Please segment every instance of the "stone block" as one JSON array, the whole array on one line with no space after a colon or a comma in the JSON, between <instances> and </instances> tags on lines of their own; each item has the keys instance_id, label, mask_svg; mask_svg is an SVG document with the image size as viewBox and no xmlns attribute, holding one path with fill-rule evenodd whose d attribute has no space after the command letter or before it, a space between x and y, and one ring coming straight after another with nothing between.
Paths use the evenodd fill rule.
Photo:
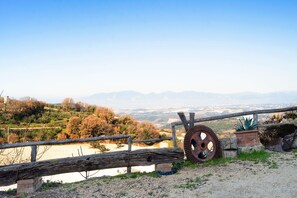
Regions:
<instances>
[{"instance_id":1,"label":"stone block","mask_svg":"<svg viewBox=\"0 0 297 198\"><path fill-rule=\"evenodd\" d=\"M237 150L222 150L222 157L225 158L233 158L237 157Z\"/></svg>"},{"instance_id":2,"label":"stone block","mask_svg":"<svg viewBox=\"0 0 297 198\"><path fill-rule=\"evenodd\" d=\"M165 163L163 164L156 164L155 167L155 171L165 172L169 172L172 171L172 164L170 163Z\"/></svg>"},{"instance_id":3,"label":"stone block","mask_svg":"<svg viewBox=\"0 0 297 198\"><path fill-rule=\"evenodd\" d=\"M263 150L266 148L261 144L262 145L253 146L239 147L238 148L238 153L245 152L251 152Z\"/></svg>"},{"instance_id":4,"label":"stone block","mask_svg":"<svg viewBox=\"0 0 297 198\"><path fill-rule=\"evenodd\" d=\"M235 138L221 138L223 139L219 139L221 148L223 150L237 150L238 146L237 143L237 139Z\"/></svg>"},{"instance_id":5,"label":"stone block","mask_svg":"<svg viewBox=\"0 0 297 198\"><path fill-rule=\"evenodd\" d=\"M17 181L17 195L20 195L24 193L28 194L33 193L36 191L41 187L42 183L42 179L41 177L37 177L37 178L25 180L21 180Z\"/></svg>"}]
</instances>

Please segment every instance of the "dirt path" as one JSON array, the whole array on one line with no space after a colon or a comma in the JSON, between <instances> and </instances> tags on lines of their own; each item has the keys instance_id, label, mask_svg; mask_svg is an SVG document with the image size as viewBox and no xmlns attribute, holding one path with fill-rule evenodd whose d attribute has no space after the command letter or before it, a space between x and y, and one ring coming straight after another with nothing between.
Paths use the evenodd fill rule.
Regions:
<instances>
[{"instance_id":1,"label":"dirt path","mask_svg":"<svg viewBox=\"0 0 297 198\"><path fill-rule=\"evenodd\" d=\"M124 179L118 178L96 178L77 183L67 184L41 191L29 196L30 197L47 197L49 198L58 197L148 197L216 197L297 197L297 158L294 153L273 153L268 162L262 163L258 163L247 161L238 161L232 162L224 166L214 166L193 168L189 167L182 168L177 174L156 178L147 176L143 176L135 178ZM8 194L1 192L0 197L8 196Z\"/></svg>"}]
</instances>

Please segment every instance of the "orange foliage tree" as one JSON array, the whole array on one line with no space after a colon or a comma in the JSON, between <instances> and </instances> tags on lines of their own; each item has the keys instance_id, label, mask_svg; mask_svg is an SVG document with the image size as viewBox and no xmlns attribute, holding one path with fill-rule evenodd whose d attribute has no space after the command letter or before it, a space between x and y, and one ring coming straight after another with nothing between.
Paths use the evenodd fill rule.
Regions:
<instances>
[{"instance_id":1,"label":"orange foliage tree","mask_svg":"<svg viewBox=\"0 0 297 198\"><path fill-rule=\"evenodd\" d=\"M15 133L11 133L13 134L8 135L8 142L10 143L14 143L19 142L19 136Z\"/></svg>"},{"instance_id":2,"label":"orange foliage tree","mask_svg":"<svg viewBox=\"0 0 297 198\"><path fill-rule=\"evenodd\" d=\"M62 109L66 111L70 111L70 110L74 109L74 100L71 98L65 98L62 102L61 107L62 105Z\"/></svg>"},{"instance_id":3,"label":"orange foliage tree","mask_svg":"<svg viewBox=\"0 0 297 198\"><path fill-rule=\"evenodd\" d=\"M117 121L116 128L117 134L130 135L133 139L137 136L138 130L138 122L132 117L128 115L122 115L124 116L120 116Z\"/></svg>"},{"instance_id":4,"label":"orange foliage tree","mask_svg":"<svg viewBox=\"0 0 297 198\"><path fill-rule=\"evenodd\" d=\"M146 122L142 122L138 124L138 131L137 136L136 138L140 140L145 139L150 139L159 138L160 134L158 130L152 123Z\"/></svg>"},{"instance_id":5,"label":"orange foliage tree","mask_svg":"<svg viewBox=\"0 0 297 198\"><path fill-rule=\"evenodd\" d=\"M83 138L94 137L102 135L113 135L113 133L114 131L112 126L106 122L106 120L101 119L94 115L90 115L82 121L82 123L80 127L81 131L81 137Z\"/></svg>"},{"instance_id":6,"label":"orange foliage tree","mask_svg":"<svg viewBox=\"0 0 297 198\"><path fill-rule=\"evenodd\" d=\"M71 139L77 139L81 137L80 127L82 122L82 119L79 117L73 116L75 117L71 117L68 122L66 126L66 133L69 137Z\"/></svg>"},{"instance_id":7,"label":"orange foliage tree","mask_svg":"<svg viewBox=\"0 0 297 198\"><path fill-rule=\"evenodd\" d=\"M115 114L111 109L104 107L98 107L100 106L96 107L95 114L95 115L101 119L105 120L108 123L112 123L113 119L114 121Z\"/></svg>"},{"instance_id":8,"label":"orange foliage tree","mask_svg":"<svg viewBox=\"0 0 297 198\"><path fill-rule=\"evenodd\" d=\"M57 135L57 140L63 140L67 139L67 137L64 133L60 133L58 134Z\"/></svg>"}]
</instances>

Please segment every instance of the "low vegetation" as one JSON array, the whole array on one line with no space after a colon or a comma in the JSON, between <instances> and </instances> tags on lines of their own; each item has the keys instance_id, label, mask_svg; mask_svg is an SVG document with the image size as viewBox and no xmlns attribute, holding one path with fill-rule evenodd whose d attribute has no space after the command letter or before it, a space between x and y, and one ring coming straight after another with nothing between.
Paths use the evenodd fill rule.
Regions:
<instances>
[{"instance_id":1,"label":"low vegetation","mask_svg":"<svg viewBox=\"0 0 297 198\"><path fill-rule=\"evenodd\" d=\"M264 162L262 163L268 162L268 160L271 156L271 154L264 150L259 150L261 151L256 151L248 153L243 152L238 155L238 159L244 161L249 161L258 162L256 163L260 162Z\"/></svg>"},{"instance_id":2,"label":"low vegetation","mask_svg":"<svg viewBox=\"0 0 297 198\"><path fill-rule=\"evenodd\" d=\"M196 177L195 179L189 178L186 179L185 183L181 183L181 184L175 186L176 188L189 189L196 189L200 186L204 185L208 180L207 178L213 175L211 174L207 174L200 177Z\"/></svg>"},{"instance_id":3,"label":"low vegetation","mask_svg":"<svg viewBox=\"0 0 297 198\"><path fill-rule=\"evenodd\" d=\"M139 122L129 115L125 115L117 116L111 109L94 105L90 105L82 102L74 102L74 100L70 98L64 99L61 104L49 104L30 98L25 98L21 100L17 100L11 99L4 107L4 103L0 101L0 143L10 143L32 141L39 141L55 139L72 139L93 137L103 135L107 136L124 134L122 135L131 135L133 139L147 139L160 137L159 131L152 123L146 122Z\"/></svg>"}]
</instances>

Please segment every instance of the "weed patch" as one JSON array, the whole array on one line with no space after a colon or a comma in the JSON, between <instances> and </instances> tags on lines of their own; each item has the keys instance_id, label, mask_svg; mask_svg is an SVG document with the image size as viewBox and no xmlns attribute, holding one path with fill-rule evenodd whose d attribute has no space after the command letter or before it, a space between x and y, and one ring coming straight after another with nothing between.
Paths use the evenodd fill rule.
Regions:
<instances>
[{"instance_id":1,"label":"weed patch","mask_svg":"<svg viewBox=\"0 0 297 198\"><path fill-rule=\"evenodd\" d=\"M146 172L142 173L137 173L125 174L117 175L109 178L111 179L115 179L117 178L122 179L137 178L142 176L146 176L150 177L157 178L161 177L161 175L155 172L151 172L147 173Z\"/></svg>"},{"instance_id":2,"label":"weed patch","mask_svg":"<svg viewBox=\"0 0 297 198\"><path fill-rule=\"evenodd\" d=\"M239 154L238 157L239 160L246 161L252 161L256 163L261 162L266 163L264 162L268 162L268 160L271 155L271 154L263 150L259 151L256 151L248 153L244 153L244 152Z\"/></svg>"},{"instance_id":3,"label":"weed patch","mask_svg":"<svg viewBox=\"0 0 297 198\"><path fill-rule=\"evenodd\" d=\"M194 179L186 179L186 183L183 183L175 186L176 188L191 189L191 190L194 189L198 188L198 187L203 185L208 181L208 177L212 176L212 174L206 174L208 175L204 175L201 177L197 177L193 180Z\"/></svg>"},{"instance_id":4,"label":"weed patch","mask_svg":"<svg viewBox=\"0 0 297 198\"><path fill-rule=\"evenodd\" d=\"M62 181L52 181L48 180L42 184L41 189L42 191L46 191L50 189L51 188L58 187L62 185Z\"/></svg>"},{"instance_id":5,"label":"weed patch","mask_svg":"<svg viewBox=\"0 0 297 198\"><path fill-rule=\"evenodd\" d=\"M215 158L202 163L192 163L191 161L187 160L186 160L183 162L173 163L173 169L178 170L179 170L184 167L196 168L199 167L217 166L222 166L227 165L227 164L232 162L234 160L231 158Z\"/></svg>"},{"instance_id":6,"label":"weed patch","mask_svg":"<svg viewBox=\"0 0 297 198\"><path fill-rule=\"evenodd\" d=\"M292 151L294 155L295 158L297 158L297 149L293 149Z\"/></svg>"},{"instance_id":7,"label":"weed patch","mask_svg":"<svg viewBox=\"0 0 297 198\"><path fill-rule=\"evenodd\" d=\"M279 168L278 164L274 161L270 162L268 162L269 166L269 169L278 169Z\"/></svg>"}]
</instances>

